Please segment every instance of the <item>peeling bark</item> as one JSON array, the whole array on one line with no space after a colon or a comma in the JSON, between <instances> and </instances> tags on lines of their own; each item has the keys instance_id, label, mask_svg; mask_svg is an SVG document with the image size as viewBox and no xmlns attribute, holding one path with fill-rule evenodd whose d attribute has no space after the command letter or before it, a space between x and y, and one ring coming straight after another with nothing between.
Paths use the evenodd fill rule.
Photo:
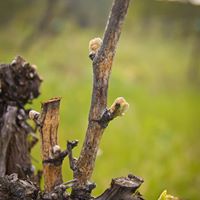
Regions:
<instances>
[{"instance_id":1,"label":"peeling bark","mask_svg":"<svg viewBox=\"0 0 200 200\"><path fill-rule=\"evenodd\" d=\"M57 164L49 162L48 161L49 158L54 158L56 155L56 153L60 153L60 150L58 144L58 138L57 133L59 122L59 114L60 98L54 98L42 104L42 110L40 118L40 128L42 147L43 170L44 178L45 192L51 192L55 187L56 186L62 183L62 162Z\"/></svg>"}]
</instances>

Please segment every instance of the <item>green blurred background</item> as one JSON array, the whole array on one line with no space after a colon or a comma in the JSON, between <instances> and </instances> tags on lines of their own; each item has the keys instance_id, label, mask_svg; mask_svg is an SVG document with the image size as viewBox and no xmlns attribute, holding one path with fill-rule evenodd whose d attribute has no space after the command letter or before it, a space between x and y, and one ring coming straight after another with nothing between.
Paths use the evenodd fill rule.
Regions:
<instances>
[{"instance_id":1,"label":"green blurred background","mask_svg":"<svg viewBox=\"0 0 200 200\"><path fill-rule=\"evenodd\" d=\"M142 177L145 181L140 190L146 199L155 200L164 189L168 189L168 192L184 199L199 200L200 196L200 144L199 140L200 126L200 7L189 3L147 0L132 0L127 18L125 22L115 58L110 83L108 104L112 104L116 97L121 96L125 97L130 104L130 108L126 115L113 121L105 131L101 144L101 152L97 158L95 171L92 180L98 184L94 192L96 196L101 193L109 186L111 178L126 175L130 172ZM67 139L78 139L80 143L74 154L78 156L82 145L87 124L87 117L89 109L92 84L92 66L88 56L88 41L94 37L102 36L112 1L110 0L7 0L0 0L0 63L8 63L17 55L21 55L28 61L37 65L40 74L44 80L41 90L41 96L28 106L40 111L40 102L56 96L62 96L59 135L60 144L64 149ZM40 145L38 144L33 151L33 163L37 168L41 168L41 160ZM66 159L63 168L65 182L73 177Z\"/></svg>"}]
</instances>

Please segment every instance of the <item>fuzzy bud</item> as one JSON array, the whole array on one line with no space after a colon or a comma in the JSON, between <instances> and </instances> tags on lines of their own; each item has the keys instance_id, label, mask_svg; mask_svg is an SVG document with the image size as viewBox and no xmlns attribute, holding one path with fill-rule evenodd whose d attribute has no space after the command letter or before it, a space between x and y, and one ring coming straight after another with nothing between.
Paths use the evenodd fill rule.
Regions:
<instances>
[{"instance_id":1,"label":"fuzzy bud","mask_svg":"<svg viewBox=\"0 0 200 200\"><path fill-rule=\"evenodd\" d=\"M95 56L100 48L102 44L102 39L100 38L95 38L91 40L90 39L89 46L89 57L93 60Z\"/></svg>"},{"instance_id":2,"label":"fuzzy bud","mask_svg":"<svg viewBox=\"0 0 200 200\"><path fill-rule=\"evenodd\" d=\"M59 145L54 145L52 150L53 154L54 155L58 155L61 151L61 149Z\"/></svg>"},{"instance_id":3,"label":"fuzzy bud","mask_svg":"<svg viewBox=\"0 0 200 200\"><path fill-rule=\"evenodd\" d=\"M129 106L128 102L122 97L118 97L111 106L109 110L110 110L111 113L114 113L115 117L119 116L123 116L127 110L128 110Z\"/></svg>"},{"instance_id":4,"label":"fuzzy bud","mask_svg":"<svg viewBox=\"0 0 200 200\"><path fill-rule=\"evenodd\" d=\"M40 115L40 113L36 111L32 110L30 110L29 113L29 118L33 120L38 119Z\"/></svg>"}]
</instances>

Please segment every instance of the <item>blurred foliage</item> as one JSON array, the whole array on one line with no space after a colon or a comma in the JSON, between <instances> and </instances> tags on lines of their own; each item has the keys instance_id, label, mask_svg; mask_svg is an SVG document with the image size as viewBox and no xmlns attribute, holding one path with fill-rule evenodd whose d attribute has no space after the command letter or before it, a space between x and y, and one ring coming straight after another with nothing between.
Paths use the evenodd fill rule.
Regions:
<instances>
[{"instance_id":1,"label":"blurred foliage","mask_svg":"<svg viewBox=\"0 0 200 200\"><path fill-rule=\"evenodd\" d=\"M118 47L115 59L110 84L108 102L110 106L117 96L124 96L130 104L130 109L124 117L113 121L106 130L101 145L101 153L97 159L93 180L98 184L94 194L100 194L109 185L111 178L126 175L131 172L144 178L145 182L141 188L141 192L149 200L157 199L160 193L166 188L174 195L184 199L198 200L199 196L200 174L199 175L200 163L199 135L200 129L200 94L199 89L200 85L200 61L198 56L200 40L199 34L200 28L200 7L196 7L190 4L182 4L175 2L159 2L151 0L133 0L131 5ZM0 63L10 62L15 55L19 54L38 66L38 70L44 80L41 90L42 95L29 106L40 111L40 102L55 96L62 96L61 111L61 120L59 129L60 143L64 149L67 139L80 139L80 145L74 152L78 156L87 126L87 116L89 107L92 84L92 71L91 62L88 58L88 42L91 38L102 35L112 0L55 0L52 7L52 0L7 0L0 2ZM39 143L33 151L33 163L37 168L41 167ZM72 175L66 159L63 168L64 180L71 179Z\"/></svg>"},{"instance_id":2,"label":"blurred foliage","mask_svg":"<svg viewBox=\"0 0 200 200\"><path fill-rule=\"evenodd\" d=\"M180 200L178 198L171 195L167 194L167 190L164 190L161 194L158 200Z\"/></svg>"}]
</instances>

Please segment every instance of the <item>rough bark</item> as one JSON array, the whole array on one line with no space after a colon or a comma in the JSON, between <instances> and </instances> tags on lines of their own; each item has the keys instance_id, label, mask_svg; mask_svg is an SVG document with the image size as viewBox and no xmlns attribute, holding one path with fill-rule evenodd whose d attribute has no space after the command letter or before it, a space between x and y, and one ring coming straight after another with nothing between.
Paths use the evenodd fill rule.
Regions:
<instances>
[{"instance_id":1,"label":"rough bark","mask_svg":"<svg viewBox=\"0 0 200 200\"><path fill-rule=\"evenodd\" d=\"M5 175L7 170L6 164L7 162L7 154L8 146L10 142L11 138L13 134L13 125L15 125L15 122L17 113L17 108L13 106L9 106L7 107L7 111L4 115L3 118L3 122L5 122L2 127L1 131L0 144L0 149L3 151L0 151L0 175L1 177Z\"/></svg>"},{"instance_id":2,"label":"rough bark","mask_svg":"<svg viewBox=\"0 0 200 200\"><path fill-rule=\"evenodd\" d=\"M43 169L44 179L45 191L48 192L52 191L55 187L56 186L62 183L62 162L55 163L49 162L47 161L52 158L53 158L57 155L56 154L60 153L60 149L58 145L57 137L58 139L57 133L59 122L59 112L60 98L54 98L42 104L42 110L40 118L40 128L42 148Z\"/></svg>"},{"instance_id":3,"label":"rough bark","mask_svg":"<svg viewBox=\"0 0 200 200\"><path fill-rule=\"evenodd\" d=\"M113 179L111 183L111 187L105 191L102 195L94 199L97 200L143 200L143 199L139 192L136 192L137 190L143 182L143 180L133 175L129 175L128 177L122 177Z\"/></svg>"},{"instance_id":4,"label":"rough bark","mask_svg":"<svg viewBox=\"0 0 200 200\"><path fill-rule=\"evenodd\" d=\"M59 114L60 98L54 98L42 103L42 108L41 115L38 111L30 110L29 114L29 118L35 121L35 122L39 128L41 139L42 157L44 181L44 192L40 195L42 200L52 200L50 199L69 200L69 195L66 191L67 188L71 187L76 180L72 180L65 183L63 183L62 176L62 162L68 154L70 162L70 167L73 168L73 163L74 161L72 155L72 149L77 146L78 142L77 140L73 141L67 141L66 150L62 151L58 144L58 133L57 133L59 122Z\"/></svg>"},{"instance_id":5,"label":"rough bark","mask_svg":"<svg viewBox=\"0 0 200 200\"><path fill-rule=\"evenodd\" d=\"M2 177L0 177L0 200L33 200L40 199L39 196L39 190L36 185L29 181L23 180L18 179L18 178L17 174L11 174L13 175Z\"/></svg>"},{"instance_id":6,"label":"rough bark","mask_svg":"<svg viewBox=\"0 0 200 200\"><path fill-rule=\"evenodd\" d=\"M122 25L124 21L128 8L130 0L115 0L113 4L106 29L104 35L103 39L103 43L100 49L95 57L93 61L93 87L92 98L89 115L89 121L85 139L81 152L80 156L77 162L76 168L74 171L74 176L77 180L77 184L73 189L73 193L82 193L82 190L88 190L88 184L87 184L91 177L93 172L96 156L99 146L100 141L103 133L106 126L102 125L99 121L103 121L101 119L107 107L107 95L109 79L110 74L113 60L115 53L116 46L120 36Z\"/></svg>"},{"instance_id":7,"label":"rough bark","mask_svg":"<svg viewBox=\"0 0 200 200\"><path fill-rule=\"evenodd\" d=\"M13 60L11 64L1 64L0 67L0 128L0 176L5 176L6 174L17 173L20 178L26 178L27 176L31 177L33 174L33 169L31 164L30 155L29 143L27 140L28 133L29 134L35 133L33 129L27 122L27 110L23 107L39 95L39 88L41 81L39 76L36 71L34 66L28 63L22 58L19 56Z\"/></svg>"}]
</instances>

